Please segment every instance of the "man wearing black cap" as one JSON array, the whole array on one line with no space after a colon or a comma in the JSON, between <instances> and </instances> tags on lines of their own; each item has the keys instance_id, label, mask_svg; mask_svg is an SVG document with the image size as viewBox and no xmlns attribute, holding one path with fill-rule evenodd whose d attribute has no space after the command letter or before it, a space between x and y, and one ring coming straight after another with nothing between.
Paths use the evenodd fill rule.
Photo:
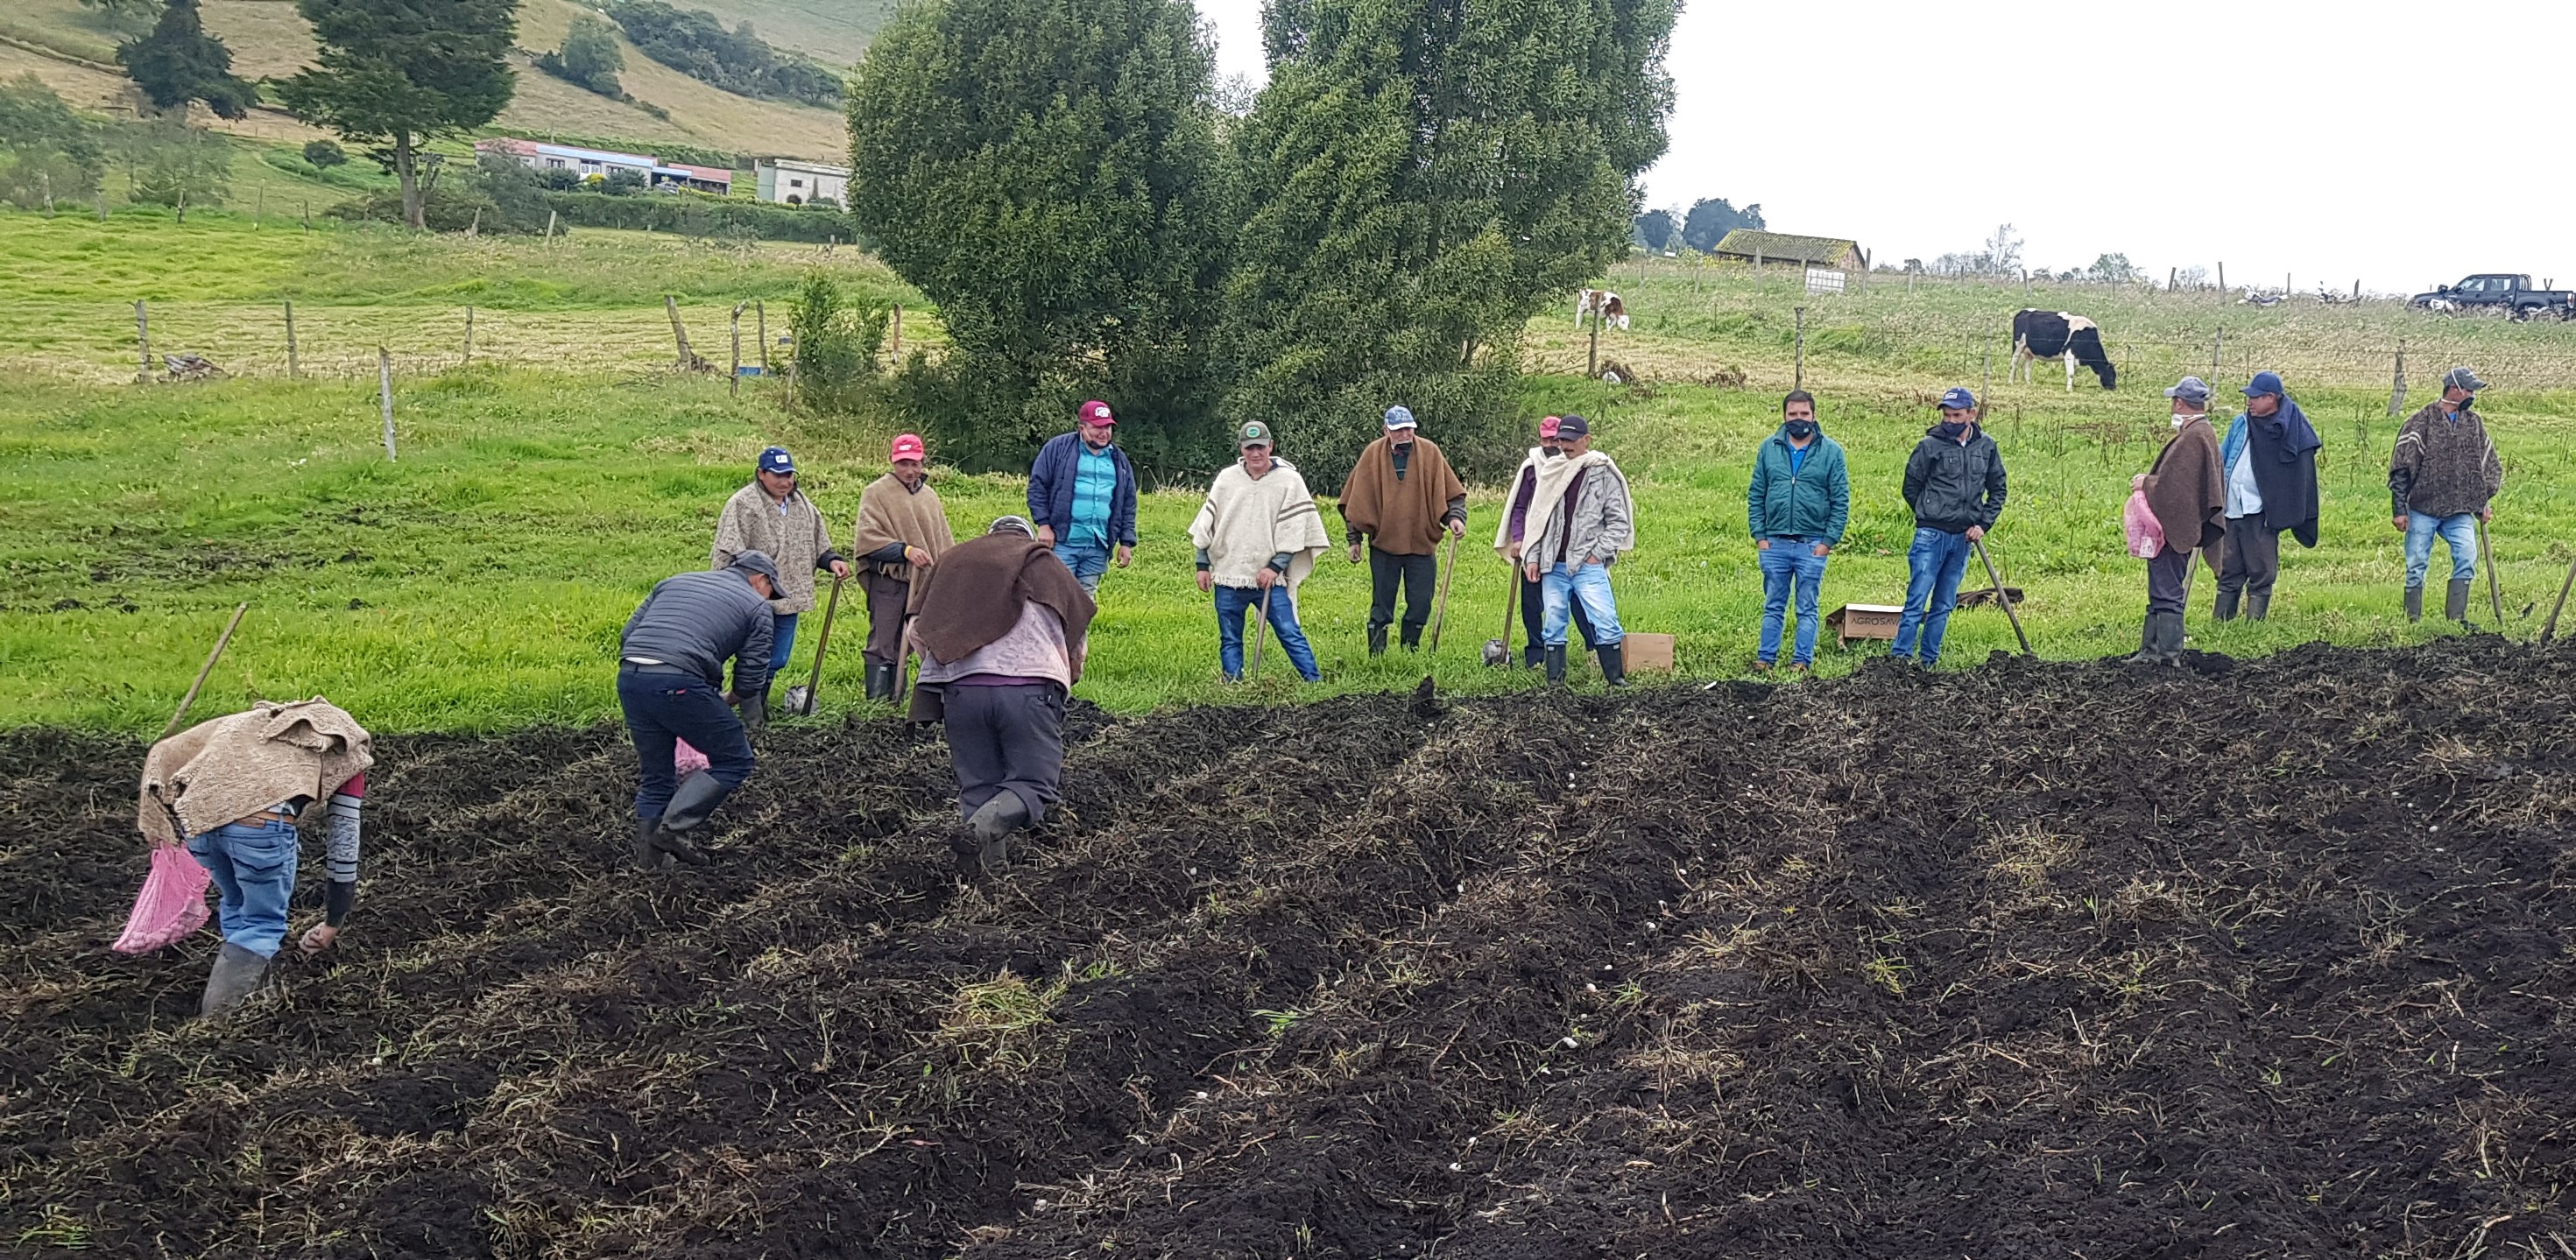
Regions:
<instances>
[{"instance_id":1,"label":"man wearing black cap","mask_svg":"<svg viewBox=\"0 0 2576 1260\"><path fill-rule=\"evenodd\" d=\"M800 615L814 608L816 601L815 571L828 571L838 578L849 578L852 567L832 545L823 517L798 486L795 464L786 448L772 445L759 455L754 482L735 492L720 514L711 555L711 569L722 570L744 551L764 552L778 568L780 584L770 605L775 619L768 673L773 677L785 669L792 652ZM756 730L766 722L766 688L760 693L737 693L737 707L746 726Z\"/></svg>"},{"instance_id":2,"label":"man wearing black cap","mask_svg":"<svg viewBox=\"0 0 2576 1260\"><path fill-rule=\"evenodd\" d=\"M1633 501L1625 475L1606 453L1594 450L1587 419L1578 415L1562 416L1557 429L1563 457L1541 468L1527 512L1521 561L1524 579L1539 582L1545 610L1543 628L1547 682L1564 683L1567 671L1567 646L1572 607L1582 605L1599 638L1595 651L1606 686L1625 687L1623 632L1609 575L1613 564L1635 546Z\"/></svg>"},{"instance_id":3,"label":"man wearing black cap","mask_svg":"<svg viewBox=\"0 0 2576 1260\"><path fill-rule=\"evenodd\" d=\"M758 693L766 687L774 634L770 603L780 586L780 571L766 554L753 549L736 554L724 570L681 573L658 584L630 618L623 633L617 692L638 756L636 859L646 870L659 869L677 859L701 864L708 859L688 838L751 773L755 762L743 725L728 703L735 696ZM675 751L682 739L706 755L710 766L675 784ZM734 692L723 691L724 661L733 659Z\"/></svg>"},{"instance_id":4,"label":"man wearing black cap","mask_svg":"<svg viewBox=\"0 0 2576 1260\"><path fill-rule=\"evenodd\" d=\"M2247 620L2265 620L2279 569L2279 535L2289 531L2303 546L2314 547L2318 536L2319 498L2316 457L2323 443L2275 371L2258 372L2241 391L2247 399L2246 411L2233 419L2220 448L2226 487L2226 541L2215 606L2216 620L2234 620L2241 605Z\"/></svg>"},{"instance_id":5,"label":"man wearing black cap","mask_svg":"<svg viewBox=\"0 0 2576 1260\"><path fill-rule=\"evenodd\" d=\"M1909 586L1891 654L1898 659L1917 659L1926 670L1936 665L1970 551L1999 518L2007 497L2006 472L1997 447L1976 422L1978 404L1970 390L1953 387L1938 402L1942 421L1926 431L1909 459L1903 481L1903 497L1916 516L1916 529L1908 552Z\"/></svg>"},{"instance_id":6,"label":"man wearing black cap","mask_svg":"<svg viewBox=\"0 0 2576 1260\"><path fill-rule=\"evenodd\" d=\"M2455 367L2442 377L2443 395L2404 422L2393 448L2389 475L2394 525L2405 533L2405 609L2409 622L2420 621L2423 609L2423 588L2436 534L2444 540L2452 563L2444 614L2448 620L2464 623L2477 565L2478 523L2491 519L2491 500L2501 489L2504 471L2497 451L2474 407L2476 391L2486 385L2468 367Z\"/></svg>"}]
</instances>

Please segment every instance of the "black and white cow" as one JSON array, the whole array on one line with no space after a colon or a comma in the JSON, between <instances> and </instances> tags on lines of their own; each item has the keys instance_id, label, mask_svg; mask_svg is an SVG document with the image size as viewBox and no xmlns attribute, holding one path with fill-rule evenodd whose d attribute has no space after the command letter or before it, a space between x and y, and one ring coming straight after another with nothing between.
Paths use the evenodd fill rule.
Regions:
<instances>
[{"instance_id":1,"label":"black and white cow","mask_svg":"<svg viewBox=\"0 0 2576 1260\"><path fill-rule=\"evenodd\" d=\"M2096 372L2105 390L2116 389L2116 369L2102 345L2098 326L2088 318L2066 312L2027 308L2016 312L2013 323L2014 352L2008 380L2035 380L2035 360L2062 356L2066 365L2067 389L2071 392L2078 363Z\"/></svg>"}]
</instances>

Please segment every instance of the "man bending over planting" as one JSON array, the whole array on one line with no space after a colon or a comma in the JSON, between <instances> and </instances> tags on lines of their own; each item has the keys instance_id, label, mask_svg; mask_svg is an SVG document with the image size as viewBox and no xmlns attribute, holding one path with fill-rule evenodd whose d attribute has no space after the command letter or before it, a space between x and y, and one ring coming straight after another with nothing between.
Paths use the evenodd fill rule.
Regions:
<instances>
[{"instance_id":1,"label":"man bending over planting","mask_svg":"<svg viewBox=\"0 0 2576 1260\"><path fill-rule=\"evenodd\" d=\"M759 455L754 482L735 493L720 514L711 557L711 568L721 570L743 551L761 550L778 566L782 585L771 604L775 625L768 673L773 677L785 669L792 653L800 616L816 604L815 572L823 569L844 580L852 574L851 566L832 546L820 511L800 490L791 454L782 447L770 446ZM746 727L757 730L766 723L766 688L759 694L738 694L738 710Z\"/></svg>"},{"instance_id":2,"label":"man bending over planting","mask_svg":"<svg viewBox=\"0 0 2576 1260\"><path fill-rule=\"evenodd\" d=\"M1219 472L1190 528L1200 590L1213 593L1220 630L1220 666L1227 681L1239 681L1244 669L1243 633L1246 611L1261 609L1301 679L1318 682L1321 675L1295 609L1296 591L1330 541L1310 491L1294 466L1274 456L1274 439L1268 425L1252 421L1239 428L1240 461Z\"/></svg>"},{"instance_id":3,"label":"man bending over planting","mask_svg":"<svg viewBox=\"0 0 2576 1260\"><path fill-rule=\"evenodd\" d=\"M1095 604L1079 579L1021 516L1005 516L994 521L987 534L957 546L920 580L911 635L922 665L910 706L911 721L944 721L963 814L975 845L971 855L983 871L993 872L1007 860L1010 834L1039 822L1057 798L1063 758L1062 730L1068 690L1079 679Z\"/></svg>"},{"instance_id":4,"label":"man bending over planting","mask_svg":"<svg viewBox=\"0 0 2576 1260\"><path fill-rule=\"evenodd\" d=\"M705 824L723 800L749 777L756 763L742 723L730 705L736 697L759 694L767 685L774 638L770 603L780 586L780 573L766 553L751 549L736 554L724 570L682 573L657 584L624 627L617 692L639 759L634 857L646 871L668 867L675 859L703 865L708 859L687 835ZM709 766L676 783L675 743L683 739L708 757ZM733 659L734 691L723 690L724 662Z\"/></svg>"},{"instance_id":5,"label":"man bending over planting","mask_svg":"<svg viewBox=\"0 0 2576 1260\"><path fill-rule=\"evenodd\" d=\"M250 711L202 723L156 744L147 755L138 801L138 825L146 837L163 844L184 844L220 891L218 923L224 939L201 997L201 1016L221 1017L269 988L274 956L283 943L299 853L297 819L316 802L327 801L325 920L304 932L298 947L309 955L330 948L355 901L366 769L372 765L371 737L349 714L318 697L288 704L258 702Z\"/></svg>"},{"instance_id":6,"label":"man bending over planting","mask_svg":"<svg viewBox=\"0 0 2576 1260\"><path fill-rule=\"evenodd\" d=\"M1999 517L2007 498L2006 472L1995 443L1976 422L1978 404L1971 391L1952 387L1939 401L1940 422L1928 430L1910 457L1903 479L1903 496L1918 522L1908 554L1909 586L1891 654L1898 659L1917 659L1926 670L1936 665L1969 554Z\"/></svg>"}]
</instances>

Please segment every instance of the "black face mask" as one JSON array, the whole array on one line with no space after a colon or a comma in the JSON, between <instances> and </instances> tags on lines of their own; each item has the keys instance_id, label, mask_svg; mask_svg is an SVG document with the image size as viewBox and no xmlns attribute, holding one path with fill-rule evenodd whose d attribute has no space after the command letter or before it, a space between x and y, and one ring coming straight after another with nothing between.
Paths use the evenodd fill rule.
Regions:
<instances>
[{"instance_id":1,"label":"black face mask","mask_svg":"<svg viewBox=\"0 0 2576 1260\"><path fill-rule=\"evenodd\" d=\"M2466 412L2473 408L2476 401L2476 394L2470 394L2455 405L2456 412Z\"/></svg>"},{"instance_id":2,"label":"black face mask","mask_svg":"<svg viewBox=\"0 0 2576 1260\"><path fill-rule=\"evenodd\" d=\"M1968 423L1945 421L1936 426L1936 434L1943 439L1956 442L1968 432Z\"/></svg>"},{"instance_id":3,"label":"black face mask","mask_svg":"<svg viewBox=\"0 0 2576 1260\"><path fill-rule=\"evenodd\" d=\"M1559 444L1551 443L1543 443L1541 449L1546 455L1552 456L1558 454L1560 450Z\"/></svg>"},{"instance_id":4,"label":"black face mask","mask_svg":"<svg viewBox=\"0 0 2576 1260\"><path fill-rule=\"evenodd\" d=\"M1812 437L1818 428L1814 420L1792 420L1784 422L1784 429L1792 439L1803 441Z\"/></svg>"}]
</instances>

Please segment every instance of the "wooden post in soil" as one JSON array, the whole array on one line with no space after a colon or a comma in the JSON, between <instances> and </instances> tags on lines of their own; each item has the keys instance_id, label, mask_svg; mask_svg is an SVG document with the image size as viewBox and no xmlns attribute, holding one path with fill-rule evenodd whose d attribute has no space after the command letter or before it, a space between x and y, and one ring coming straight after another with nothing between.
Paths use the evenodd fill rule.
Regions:
<instances>
[{"instance_id":1,"label":"wooden post in soil","mask_svg":"<svg viewBox=\"0 0 2576 1260\"><path fill-rule=\"evenodd\" d=\"M764 300L754 299L753 306L756 323L756 335L759 341L760 361L763 377L768 376L771 370L770 347L766 332Z\"/></svg>"},{"instance_id":2,"label":"wooden post in soil","mask_svg":"<svg viewBox=\"0 0 2576 1260\"><path fill-rule=\"evenodd\" d=\"M379 371L380 405L382 421L382 440L388 456L388 462L397 462L393 396L391 384L391 366L389 350L379 345Z\"/></svg>"},{"instance_id":3,"label":"wooden post in soil","mask_svg":"<svg viewBox=\"0 0 2576 1260\"><path fill-rule=\"evenodd\" d=\"M470 365L473 350L474 332L474 308L470 305L465 308L463 349L461 365Z\"/></svg>"},{"instance_id":4,"label":"wooden post in soil","mask_svg":"<svg viewBox=\"0 0 2576 1260\"><path fill-rule=\"evenodd\" d=\"M292 301L288 300L284 305L287 358L290 379L300 378L300 364Z\"/></svg>"},{"instance_id":5,"label":"wooden post in soil","mask_svg":"<svg viewBox=\"0 0 2576 1260\"><path fill-rule=\"evenodd\" d=\"M665 294L666 310L674 335L677 348L676 366L683 371L690 369L694 357L690 348L683 324L673 295Z\"/></svg>"},{"instance_id":6,"label":"wooden post in soil","mask_svg":"<svg viewBox=\"0 0 2576 1260\"><path fill-rule=\"evenodd\" d=\"M138 336L139 356L138 383L148 383L152 378L147 308L145 301L139 300L134 303Z\"/></svg>"},{"instance_id":7,"label":"wooden post in soil","mask_svg":"<svg viewBox=\"0 0 2576 1260\"><path fill-rule=\"evenodd\" d=\"M730 350L729 397L738 397L740 392L741 366L740 341L740 318L745 304L738 302L730 311Z\"/></svg>"},{"instance_id":8,"label":"wooden post in soil","mask_svg":"<svg viewBox=\"0 0 2576 1260\"><path fill-rule=\"evenodd\" d=\"M1793 389L1803 389L1803 326L1804 306L1794 307L1795 327L1795 344L1793 374Z\"/></svg>"},{"instance_id":9,"label":"wooden post in soil","mask_svg":"<svg viewBox=\"0 0 2576 1260\"><path fill-rule=\"evenodd\" d=\"M899 301L892 305L890 330L891 346L888 356L889 365L900 361L902 346L902 326L903 308Z\"/></svg>"},{"instance_id":10,"label":"wooden post in soil","mask_svg":"<svg viewBox=\"0 0 2576 1260\"><path fill-rule=\"evenodd\" d=\"M1590 328L1587 355L1587 379L1598 379L1598 345L1603 317L1601 311L1597 309L1590 314L1591 324Z\"/></svg>"}]
</instances>

